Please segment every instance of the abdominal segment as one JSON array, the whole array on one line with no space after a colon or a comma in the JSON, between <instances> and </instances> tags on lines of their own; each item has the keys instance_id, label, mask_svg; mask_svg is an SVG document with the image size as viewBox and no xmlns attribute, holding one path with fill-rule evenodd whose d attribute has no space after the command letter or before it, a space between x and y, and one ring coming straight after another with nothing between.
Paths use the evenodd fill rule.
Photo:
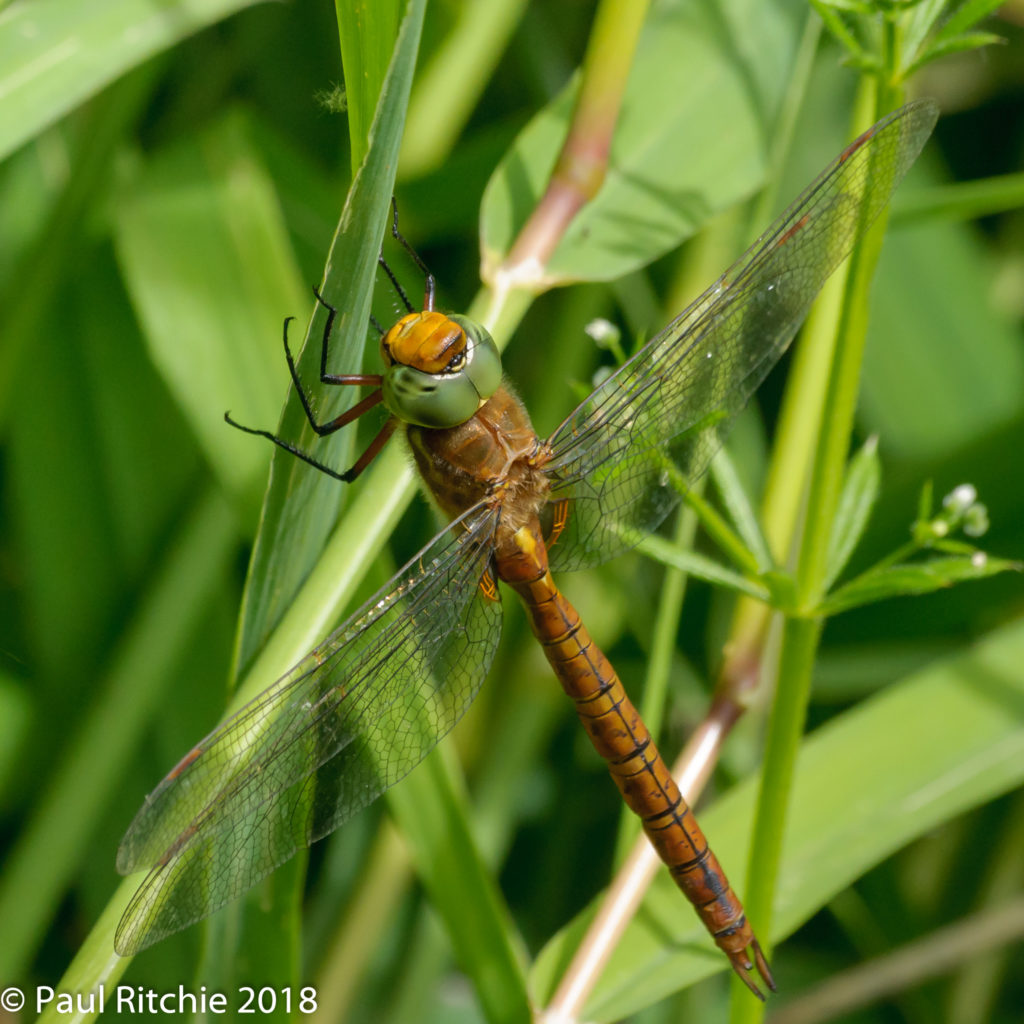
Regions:
<instances>
[{"instance_id":1,"label":"abdominal segment","mask_svg":"<svg viewBox=\"0 0 1024 1024\"><path fill-rule=\"evenodd\" d=\"M651 843L717 943L737 969L749 970L751 965L746 949L752 945L759 960L761 955L741 905L634 705L629 699L611 663L593 641L572 605L560 592L547 567L546 551L538 526L524 527L498 545L497 574L518 592L526 607L532 628L599 755L604 759L627 805L638 816Z\"/></svg>"}]
</instances>

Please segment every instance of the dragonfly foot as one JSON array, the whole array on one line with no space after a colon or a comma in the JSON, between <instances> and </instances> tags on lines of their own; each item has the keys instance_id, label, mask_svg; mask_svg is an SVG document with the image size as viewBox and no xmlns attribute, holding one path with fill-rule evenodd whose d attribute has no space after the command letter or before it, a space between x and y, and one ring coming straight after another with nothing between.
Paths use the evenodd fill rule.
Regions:
<instances>
[{"instance_id":1,"label":"dragonfly foot","mask_svg":"<svg viewBox=\"0 0 1024 1024\"><path fill-rule=\"evenodd\" d=\"M763 1002L765 997L749 973L756 966L757 971L763 981L770 991L774 993L776 989L775 981L766 959L756 939L752 939L750 946L753 952L754 962L752 963L745 950L740 952L728 954L731 963L736 974L754 995Z\"/></svg>"}]
</instances>

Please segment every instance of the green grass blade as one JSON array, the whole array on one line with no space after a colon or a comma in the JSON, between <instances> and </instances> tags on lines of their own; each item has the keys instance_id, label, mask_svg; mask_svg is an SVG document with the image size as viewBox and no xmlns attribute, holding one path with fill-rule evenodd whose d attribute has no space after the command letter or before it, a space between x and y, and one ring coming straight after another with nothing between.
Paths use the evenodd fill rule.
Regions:
<instances>
[{"instance_id":1,"label":"green grass blade","mask_svg":"<svg viewBox=\"0 0 1024 1024\"><path fill-rule=\"evenodd\" d=\"M949 185L935 185L919 189L897 198L893 207L892 222L897 225L920 220L970 220L1014 210L1024 207L1024 171Z\"/></svg>"},{"instance_id":2,"label":"green grass blade","mask_svg":"<svg viewBox=\"0 0 1024 1024\"><path fill-rule=\"evenodd\" d=\"M424 63L424 68L411 102L407 127L402 145L401 172L404 177L414 177L438 168L452 150L513 32L519 24L526 0L492 0L487 4L465 4L456 9L457 22L449 34Z\"/></svg>"},{"instance_id":3,"label":"green grass blade","mask_svg":"<svg viewBox=\"0 0 1024 1024\"><path fill-rule=\"evenodd\" d=\"M367 156L350 189L327 261L321 294L346 313L339 318L331 348L333 372L360 372L379 250L388 215L398 150L426 0L412 0L400 31L388 77L385 82ZM279 450L274 452L271 474L251 563L236 659L238 672L246 671L321 556L349 488L300 463L292 454ZM288 400L277 432L328 463L346 469L353 431L319 446L284 371L279 378L282 391L288 389ZM301 380L317 381L325 311L314 310L298 365ZM410 494L407 474L398 470L393 459L374 466L375 479L387 465L390 497L382 500L381 507L390 507L396 498ZM287 663L278 662L254 685L266 686L310 648L284 642L292 651ZM372 535L372 522L364 518L348 535L351 545L360 547L359 535ZM326 420L342 410L336 402L319 404L318 413ZM338 615L337 603L328 602L324 610L330 618ZM340 397L349 405L354 401L351 394ZM369 564L371 553L366 551L363 566Z\"/></svg>"},{"instance_id":4,"label":"green grass blade","mask_svg":"<svg viewBox=\"0 0 1024 1024\"><path fill-rule=\"evenodd\" d=\"M367 153L372 126L377 110L382 86L391 63L402 10L402 0L336 0L335 7L338 22L342 64L345 80L345 96L353 174L357 173Z\"/></svg>"},{"instance_id":5,"label":"green grass blade","mask_svg":"<svg viewBox=\"0 0 1024 1024\"><path fill-rule=\"evenodd\" d=\"M40 805L15 854L8 861L0 891L0 910L6 923L3 956L12 958L7 976L16 976L19 964L36 943L43 916L56 902L82 844L86 844L103 799L123 771L135 741L174 678L172 674L197 622L201 620L210 588L219 586L231 559L235 536L231 517L219 493L210 492L182 528L120 648L91 711L62 758L46 801ZM111 903L117 907L104 915L59 984L63 991L87 991L103 979L98 965L119 960L113 952L113 936L120 914L140 879L125 879ZM126 959L117 966L118 973L129 963Z\"/></svg>"},{"instance_id":6,"label":"green grass blade","mask_svg":"<svg viewBox=\"0 0 1024 1024\"><path fill-rule=\"evenodd\" d=\"M27 0L9 5L0 16L0 159L115 80L119 76L190 35L250 5L255 0L174 0L155 9L151 0L91 0L86 4L70 0Z\"/></svg>"},{"instance_id":7,"label":"green grass blade","mask_svg":"<svg viewBox=\"0 0 1024 1024\"><path fill-rule=\"evenodd\" d=\"M250 143L244 121L233 115L156 156L145 168L117 212L116 237L119 260L154 363L180 406L216 475L227 490L254 503L258 484L270 456L269 448L223 423L225 409L245 424L266 425L274 423L280 411L282 357L279 330L283 311L294 312L308 304L271 181Z\"/></svg>"},{"instance_id":8,"label":"green grass blade","mask_svg":"<svg viewBox=\"0 0 1024 1024\"><path fill-rule=\"evenodd\" d=\"M401 830L412 849L417 870L430 895L432 904L443 918L460 967L471 977L485 1018L491 1024L527 1024L531 1020L530 1005L520 961L520 949L508 909L473 840L466 797L451 759L449 746L436 749L417 770L388 794L389 805Z\"/></svg>"}]
</instances>

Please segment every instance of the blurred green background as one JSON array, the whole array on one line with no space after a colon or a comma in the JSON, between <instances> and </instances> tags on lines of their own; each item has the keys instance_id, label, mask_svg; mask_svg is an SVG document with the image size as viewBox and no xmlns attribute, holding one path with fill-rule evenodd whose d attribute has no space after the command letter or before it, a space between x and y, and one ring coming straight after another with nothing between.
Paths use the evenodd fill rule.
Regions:
<instances>
[{"instance_id":1,"label":"blurred green background","mask_svg":"<svg viewBox=\"0 0 1024 1024\"><path fill-rule=\"evenodd\" d=\"M55 985L115 889L116 844L144 796L225 709L240 601L271 447L224 426L224 409L259 427L275 425L289 384L279 342L282 317L306 319L351 177L347 123L328 100L342 81L335 10L325 0L267 4L39 3L0 4L0 826L5 859L3 983ZM969 480L990 510L986 551L1019 559L1024 552L1024 220L1019 208L977 219L912 209L913 198L936 186L1022 172L1024 146L1024 5L1013 2L986 25L1007 43L932 63L913 83L944 108L934 139L898 195L876 286L860 413L861 435L880 434L884 492L855 564L862 567L904 541L923 481L934 479L937 496ZM437 276L441 308L466 309L479 287L481 198L494 169L525 124L566 85L585 49L595 5L494 0L485 18L452 0L428 7L396 193L404 232ZM506 633L487 687L453 738L470 792L472 828L512 913L513 943L534 954L608 882L619 801L528 636L521 614L507 600ZM312 852L302 925L268 928L259 941L277 985L316 983L330 998L335 1020L472 1022L484 1018L379 803ZM813 916L777 953L775 967L786 996L964 917L1024 896L1024 802L1018 790L976 799L870 870ZM830 622L817 671L809 727L817 728L892 683L1020 624L1024 594L1019 576L1006 575L921 598L885 602ZM724 85L697 75L684 95L670 91L646 116L686 117L689 130L737 151L727 187L710 151L687 158L707 185L677 197L697 229L721 205L746 199L763 183L773 120L806 11L793 1L740 28L741 4L693 15L726 41L715 51L757 100L743 125L729 120ZM606 358L582 331L599 314L648 336L681 308L687 251L610 282L571 286L539 296L508 346L506 364L543 435L569 412ZM860 1022L1017 1022L1024 1004L1024 955L1019 938L842 1019ZM634 554L565 585L631 691L642 681L662 569ZM701 715L727 627L733 597L692 584L679 633L663 746L673 754ZM776 202L777 211L843 146L856 78L823 39ZM198 927L139 957L125 979L164 987L210 977ZM785 379L785 359L736 429L731 448L747 479L758 480ZM725 1020L721 973L649 1008L636 997L636 1021ZM754 769L763 719L753 714L733 738L716 784L722 790ZM417 498L363 592L432 531L434 521ZM279 873L278 887L300 886L299 865Z\"/></svg>"}]
</instances>

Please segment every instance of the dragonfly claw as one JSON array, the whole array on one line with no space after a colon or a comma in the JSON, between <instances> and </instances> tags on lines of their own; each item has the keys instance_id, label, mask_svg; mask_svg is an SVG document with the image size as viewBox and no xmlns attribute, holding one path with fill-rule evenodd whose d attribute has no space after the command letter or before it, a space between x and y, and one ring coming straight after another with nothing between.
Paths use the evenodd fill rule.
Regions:
<instances>
[{"instance_id":1,"label":"dragonfly claw","mask_svg":"<svg viewBox=\"0 0 1024 1024\"><path fill-rule=\"evenodd\" d=\"M773 976L766 959L756 939L752 939L750 944L754 957L753 964L745 951L739 953L729 954L730 961L738 977L757 998L764 1002L766 997L759 988L749 972L756 966L758 974L772 993L777 991Z\"/></svg>"},{"instance_id":2,"label":"dragonfly claw","mask_svg":"<svg viewBox=\"0 0 1024 1024\"><path fill-rule=\"evenodd\" d=\"M752 947L758 972L769 989L773 993L777 991L773 975L758 942L755 938L752 943Z\"/></svg>"}]
</instances>

